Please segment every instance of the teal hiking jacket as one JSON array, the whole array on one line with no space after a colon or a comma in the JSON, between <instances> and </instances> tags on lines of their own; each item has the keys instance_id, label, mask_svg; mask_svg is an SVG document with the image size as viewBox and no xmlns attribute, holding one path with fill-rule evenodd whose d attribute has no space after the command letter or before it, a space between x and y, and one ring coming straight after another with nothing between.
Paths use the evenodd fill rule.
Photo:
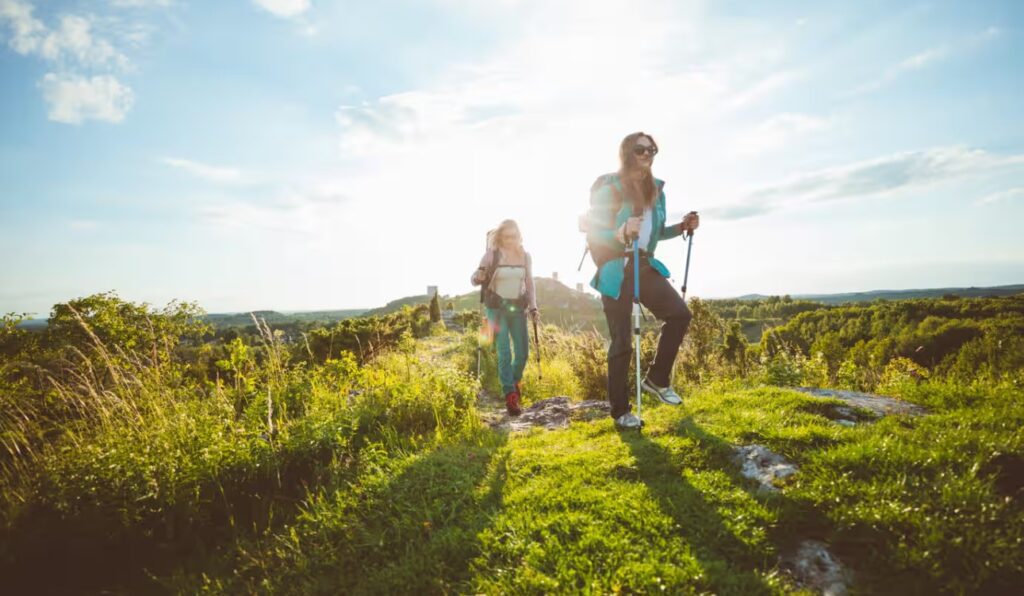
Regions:
<instances>
[{"instance_id":1,"label":"teal hiking jacket","mask_svg":"<svg viewBox=\"0 0 1024 596\"><path fill-rule=\"evenodd\" d=\"M610 260L601 266L589 284L601 294L615 299L619 298L624 277L626 245L617 240L616 232L632 214L632 205L627 201L623 201L621 206L615 214L613 185L620 196L624 196L618 174L609 174L599 178L592 190L590 200L590 208L587 214L588 230L588 242L608 249L621 256ZM666 201L663 189L665 181L655 178L658 196L652 208L652 231L648 245L642 248L648 253L650 265L662 275L668 278L669 272L663 263L654 258L654 253L659 241L673 238L680 235L682 231L679 225L666 226Z\"/></svg>"}]
</instances>

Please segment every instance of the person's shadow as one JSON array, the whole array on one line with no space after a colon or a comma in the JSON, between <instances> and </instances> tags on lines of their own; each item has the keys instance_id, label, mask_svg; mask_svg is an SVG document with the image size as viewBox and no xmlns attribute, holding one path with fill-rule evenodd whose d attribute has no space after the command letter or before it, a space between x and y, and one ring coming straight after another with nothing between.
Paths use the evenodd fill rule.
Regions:
<instances>
[{"instance_id":1,"label":"person's shadow","mask_svg":"<svg viewBox=\"0 0 1024 596\"><path fill-rule=\"evenodd\" d=\"M706 431L687 416L666 433L623 432L620 436L635 458L637 480L642 481L657 500L662 511L676 522L680 534L705 572L711 589L718 593L755 594L773 592L764 577L778 564L778 552L790 546L791 520L802 519L809 527L820 526L821 517L810 512L810 518L805 506L789 501L782 494L759 491L755 484L739 475L739 467L732 462L733 446L721 438ZM666 434L692 439L696 444L692 452L674 458L668 448L655 439ZM714 496L695 486L686 473L687 469L709 474L705 479L716 486ZM750 509L769 510L763 525L750 518ZM742 511L736 510L737 500L747 501ZM713 477L715 472L724 473L727 479ZM718 497L724 493L731 493L725 500ZM779 526L789 526L788 532ZM777 520L773 524L771 512ZM738 488L742 495L734 494Z\"/></svg>"}]
</instances>

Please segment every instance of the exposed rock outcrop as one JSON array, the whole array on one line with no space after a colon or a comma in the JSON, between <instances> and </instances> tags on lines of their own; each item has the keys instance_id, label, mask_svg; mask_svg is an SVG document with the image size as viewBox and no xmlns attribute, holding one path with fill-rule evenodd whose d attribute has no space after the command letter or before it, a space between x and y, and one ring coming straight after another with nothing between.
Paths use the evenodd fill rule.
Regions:
<instances>
[{"instance_id":1,"label":"exposed rock outcrop","mask_svg":"<svg viewBox=\"0 0 1024 596\"><path fill-rule=\"evenodd\" d=\"M610 406L606 401L590 400L575 402L571 401L568 397L560 396L544 399L536 402L525 408L519 416L511 417L504 415L492 417L488 422L492 428L497 428L513 431L521 431L537 427L542 427L550 430L568 427L571 420L582 419L591 419L607 415Z\"/></svg>"},{"instance_id":2,"label":"exposed rock outcrop","mask_svg":"<svg viewBox=\"0 0 1024 596\"><path fill-rule=\"evenodd\" d=\"M763 446L755 445L740 446L735 448L734 462L741 466L740 472L744 477L755 480L760 484L760 489L770 492L774 492L778 490L775 485L775 481L785 479L797 472L796 466L785 458Z\"/></svg>"}]
</instances>

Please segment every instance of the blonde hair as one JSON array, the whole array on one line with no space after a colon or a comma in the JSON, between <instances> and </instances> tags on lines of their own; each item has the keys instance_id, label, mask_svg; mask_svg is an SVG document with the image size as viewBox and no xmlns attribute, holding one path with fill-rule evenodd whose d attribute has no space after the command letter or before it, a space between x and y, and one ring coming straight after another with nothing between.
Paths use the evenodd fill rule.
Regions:
<instances>
[{"instance_id":1,"label":"blonde hair","mask_svg":"<svg viewBox=\"0 0 1024 596\"><path fill-rule=\"evenodd\" d=\"M492 251L500 247L501 243L501 237L506 230L514 229L519 238L518 245L512 249L518 257L525 257L525 250L522 243L522 234L516 222L510 219L506 219L499 224L498 227L488 232L487 241L488 248Z\"/></svg>"}]
</instances>

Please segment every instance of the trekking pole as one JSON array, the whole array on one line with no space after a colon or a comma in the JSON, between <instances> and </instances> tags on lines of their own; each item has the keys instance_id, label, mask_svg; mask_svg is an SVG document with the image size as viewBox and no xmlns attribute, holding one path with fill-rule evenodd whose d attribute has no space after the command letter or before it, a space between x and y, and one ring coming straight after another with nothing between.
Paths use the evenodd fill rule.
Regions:
<instances>
[{"instance_id":1,"label":"trekking pole","mask_svg":"<svg viewBox=\"0 0 1024 596\"><path fill-rule=\"evenodd\" d=\"M685 301L687 291L688 273L690 262L690 255L692 247L692 242L694 231L690 230L688 233L687 253L684 274L684 281L681 289L683 301ZM693 211L692 214L696 214L698 212Z\"/></svg>"},{"instance_id":2,"label":"trekking pole","mask_svg":"<svg viewBox=\"0 0 1024 596\"><path fill-rule=\"evenodd\" d=\"M488 280L483 280L481 284L480 301L478 309L479 319L479 323L477 337L477 380L479 381L481 376L482 338L484 330L485 318L484 311L485 287ZM485 251L489 250L489 244L485 239Z\"/></svg>"},{"instance_id":3,"label":"trekking pole","mask_svg":"<svg viewBox=\"0 0 1024 596\"><path fill-rule=\"evenodd\" d=\"M477 339L477 380L479 381L481 374L482 337L483 333L484 318L483 309L483 301L482 299L478 310L479 320Z\"/></svg>"},{"instance_id":4,"label":"trekking pole","mask_svg":"<svg viewBox=\"0 0 1024 596\"><path fill-rule=\"evenodd\" d=\"M589 223L586 218L586 214L578 218L578 225L579 231L585 234L589 232ZM585 259L590 249L588 243L585 247L578 266L577 271L581 271Z\"/></svg>"},{"instance_id":5,"label":"trekking pole","mask_svg":"<svg viewBox=\"0 0 1024 596\"><path fill-rule=\"evenodd\" d=\"M632 252L632 259L634 284L633 289L633 305L632 309L634 342L636 381L636 394L637 416L642 428L641 406L640 325L641 315L639 295L640 291L639 278L639 235L631 236ZM642 215L639 205L634 203L633 216L638 217Z\"/></svg>"},{"instance_id":6,"label":"trekking pole","mask_svg":"<svg viewBox=\"0 0 1024 596\"><path fill-rule=\"evenodd\" d=\"M538 380L542 380L542 373L541 360L538 328L536 316L533 316L532 319L534 331L534 336L536 352L536 357L538 369Z\"/></svg>"}]
</instances>

